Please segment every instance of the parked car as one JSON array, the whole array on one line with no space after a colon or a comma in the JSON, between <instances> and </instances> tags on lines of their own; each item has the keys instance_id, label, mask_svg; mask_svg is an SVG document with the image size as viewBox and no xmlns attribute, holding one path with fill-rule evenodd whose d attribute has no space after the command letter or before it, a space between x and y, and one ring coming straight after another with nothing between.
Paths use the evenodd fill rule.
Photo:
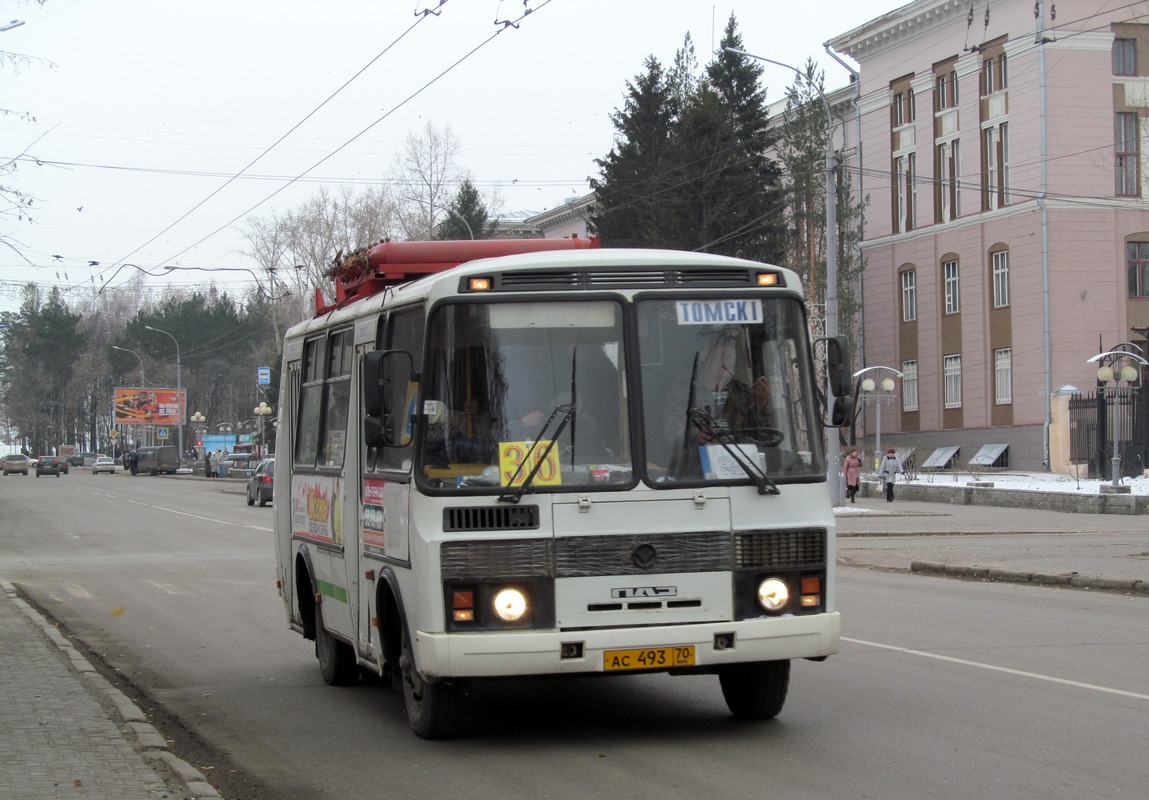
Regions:
<instances>
[{"instance_id":1,"label":"parked car","mask_svg":"<svg viewBox=\"0 0 1149 800\"><path fill-rule=\"evenodd\" d=\"M67 462L70 466L84 467L82 466L90 466L100 454L89 452L77 453L66 458Z\"/></svg>"},{"instance_id":2,"label":"parked car","mask_svg":"<svg viewBox=\"0 0 1149 800\"><path fill-rule=\"evenodd\" d=\"M12 474L19 473L26 476L29 471L29 466L35 464L35 460L23 454L13 453L4 456L0 461L0 468L5 476Z\"/></svg>"},{"instance_id":3,"label":"parked car","mask_svg":"<svg viewBox=\"0 0 1149 800\"><path fill-rule=\"evenodd\" d=\"M62 464L66 464L65 460L60 459L55 456L42 456L37 459L35 466L35 474L37 478L43 475L54 475L58 478L62 473Z\"/></svg>"},{"instance_id":4,"label":"parked car","mask_svg":"<svg viewBox=\"0 0 1149 800\"><path fill-rule=\"evenodd\" d=\"M103 472L114 475L116 466L115 460L108 456L101 455L96 457L91 467L93 475Z\"/></svg>"},{"instance_id":5,"label":"parked car","mask_svg":"<svg viewBox=\"0 0 1149 800\"><path fill-rule=\"evenodd\" d=\"M261 461L257 456L251 453L228 453L216 467L218 477L237 477L248 478L252 475Z\"/></svg>"},{"instance_id":6,"label":"parked car","mask_svg":"<svg viewBox=\"0 0 1149 800\"><path fill-rule=\"evenodd\" d=\"M258 501L259 505L263 506L272 501L275 464L274 459L269 458L261 461L255 471L248 480L246 493L248 506L252 506Z\"/></svg>"}]
</instances>

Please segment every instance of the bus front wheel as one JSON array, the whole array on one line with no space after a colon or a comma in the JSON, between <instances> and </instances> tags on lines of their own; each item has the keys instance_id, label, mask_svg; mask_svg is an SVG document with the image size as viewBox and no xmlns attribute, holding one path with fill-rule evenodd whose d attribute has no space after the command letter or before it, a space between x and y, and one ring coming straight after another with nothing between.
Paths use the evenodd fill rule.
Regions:
<instances>
[{"instance_id":1,"label":"bus front wheel","mask_svg":"<svg viewBox=\"0 0 1149 800\"><path fill-rule=\"evenodd\" d=\"M315 649L323 679L327 684L335 686L350 685L356 683L359 677L358 667L352 647L332 636L326 631L322 617L321 605L316 604L315 611Z\"/></svg>"},{"instance_id":2,"label":"bus front wheel","mask_svg":"<svg viewBox=\"0 0 1149 800\"><path fill-rule=\"evenodd\" d=\"M772 719L781 712L787 696L790 672L790 660L764 662L733 665L722 669L719 673L721 689L731 715L739 719L755 720Z\"/></svg>"},{"instance_id":3,"label":"bus front wheel","mask_svg":"<svg viewBox=\"0 0 1149 800\"><path fill-rule=\"evenodd\" d=\"M404 622L402 634L402 654L400 660L400 681L409 723L416 734L422 739L437 739L450 738L455 732L457 723L459 694L457 685L444 681L429 681L416 669L407 628Z\"/></svg>"}]
</instances>

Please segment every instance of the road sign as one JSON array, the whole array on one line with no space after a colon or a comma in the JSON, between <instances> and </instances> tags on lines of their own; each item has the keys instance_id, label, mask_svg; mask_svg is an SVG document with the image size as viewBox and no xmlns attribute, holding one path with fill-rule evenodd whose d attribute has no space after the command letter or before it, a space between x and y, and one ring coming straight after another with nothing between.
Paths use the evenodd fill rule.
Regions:
<instances>
[{"instance_id":1,"label":"road sign","mask_svg":"<svg viewBox=\"0 0 1149 800\"><path fill-rule=\"evenodd\" d=\"M169 437L169 429L165 427L158 427L156 430L156 435L157 439L166 441Z\"/></svg>"},{"instance_id":2,"label":"road sign","mask_svg":"<svg viewBox=\"0 0 1149 800\"><path fill-rule=\"evenodd\" d=\"M113 440L115 440L118 435L118 431L114 430L109 431L108 436Z\"/></svg>"},{"instance_id":3,"label":"road sign","mask_svg":"<svg viewBox=\"0 0 1149 800\"><path fill-rule=\"evenodd\" d=\"M269 367L264 366L257 369L257 381L259 385L270 385L271 381L271 371Z\"/></svg>"}]
</instances>

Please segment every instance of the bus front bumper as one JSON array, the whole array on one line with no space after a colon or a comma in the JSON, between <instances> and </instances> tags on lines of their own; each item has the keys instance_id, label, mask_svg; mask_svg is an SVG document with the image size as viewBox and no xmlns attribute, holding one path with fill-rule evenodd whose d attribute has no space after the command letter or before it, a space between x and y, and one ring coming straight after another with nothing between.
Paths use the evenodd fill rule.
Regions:
<instances>
[{"instance_id":1,"label":"bus front bumper","mask_svg":"<svg viewBox=\"0 0 1149 800\"><path fill-rule=\"evenodd\" d=\"M840 616L838 611L820 614L757 619L734 622L601 630L446 633L415 632L415 645L418 670L430 678L510 677L596 673L612 673L607 661L618 666L617 652L659 651L665 648L693 647L693 665L682 667L659 667L627 666L618 671L709 671L740 663L823 657L837 653L840 635Z\"/></svg>"}]
</instances>

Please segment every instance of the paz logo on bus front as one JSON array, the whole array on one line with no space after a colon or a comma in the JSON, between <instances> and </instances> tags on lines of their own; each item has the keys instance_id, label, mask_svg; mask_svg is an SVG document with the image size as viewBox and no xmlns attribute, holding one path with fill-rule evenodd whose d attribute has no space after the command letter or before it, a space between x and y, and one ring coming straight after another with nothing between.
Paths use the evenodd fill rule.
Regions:
<instances>
[{"instance_id":1,"label":"paz logo on bus front","mask_svg":"<svg viewBox=\"0 0 1149 800\"><path fill-rule=\"evenodd\" d=\"M676 302L677 318L678 323L684 325L735 324L760 324L763 320L763 312L762 301L755 299L724 299L720 300L684 300Z\"/></svg>"}]
</instances>

